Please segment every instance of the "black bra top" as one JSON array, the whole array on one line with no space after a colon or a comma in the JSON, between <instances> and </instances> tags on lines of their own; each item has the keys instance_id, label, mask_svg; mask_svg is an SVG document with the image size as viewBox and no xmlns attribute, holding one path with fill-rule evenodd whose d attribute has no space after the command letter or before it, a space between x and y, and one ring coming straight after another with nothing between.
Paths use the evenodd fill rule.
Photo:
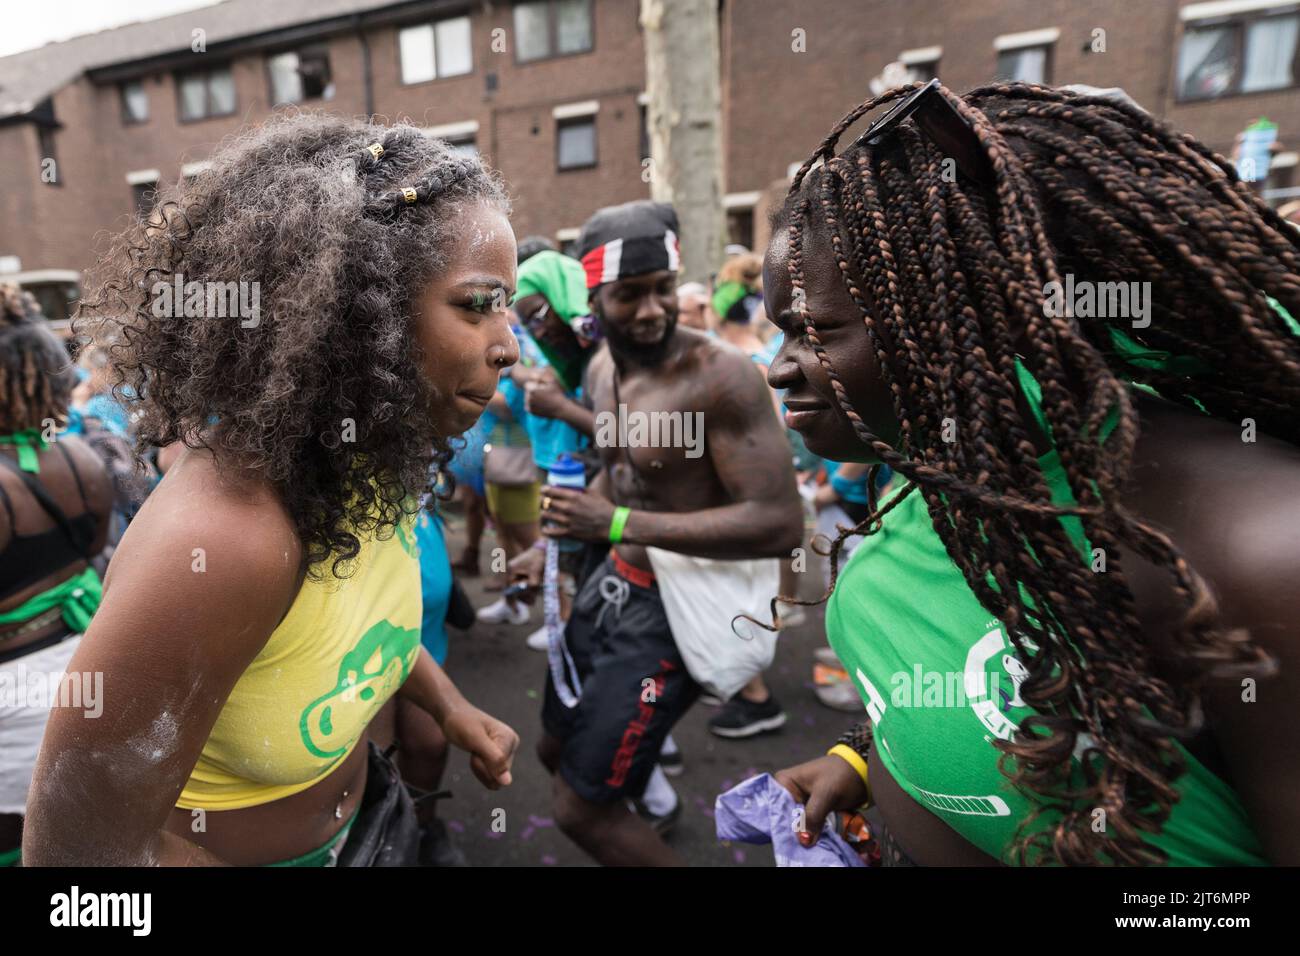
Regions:
<instances>
[{"instance_id":1,"label":"black bra top","mask_svg":"<svg viewBox=\"0 0 1300 956\"><path fill-rule=\"evenodd\" d=\"M55 521L55 527L29 536L17 534L14 510L9 495L0 483L0 496L7 514L12 532L10 541L0 554L0 601L59 571L82 561L90 561L98 522L87 501L81 478L66 450L56 443L74 477L85 511L72 518L67 517L35 475L22 471L14 460L0 452L0 464L19 476L39 505Z\"/></svg>"}]
</instances>

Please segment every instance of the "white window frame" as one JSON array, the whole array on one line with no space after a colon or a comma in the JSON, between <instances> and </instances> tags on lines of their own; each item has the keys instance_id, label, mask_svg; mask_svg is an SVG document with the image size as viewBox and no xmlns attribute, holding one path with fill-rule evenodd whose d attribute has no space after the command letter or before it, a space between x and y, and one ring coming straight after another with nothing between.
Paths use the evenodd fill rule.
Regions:
<instances>
[{"instance_id":1,"label":"white window frame","mask_svg":"<svg viewBox=\"0 0 1300 956\"><path fill-rule=\"evenodd\" d=\"M1179 9L1179 19L1185 23L1197 21L1284 8L1295 5L1296 0L1214 0L1214 2L1206 2L1188 5Z\"/></svg>"},{"instance_id":2,"label":"white window frame","mask_svg":"<svg viewBox=\"0 0 1300 956\"><path fill-rule=\"evenodd\" d=\"M1059 40L1061 31L1057 27L1040 29L996 36L993 41L994 49L998 52L1002 52L1038 46L1050 46Z\"/></svg>"}]
</instances>

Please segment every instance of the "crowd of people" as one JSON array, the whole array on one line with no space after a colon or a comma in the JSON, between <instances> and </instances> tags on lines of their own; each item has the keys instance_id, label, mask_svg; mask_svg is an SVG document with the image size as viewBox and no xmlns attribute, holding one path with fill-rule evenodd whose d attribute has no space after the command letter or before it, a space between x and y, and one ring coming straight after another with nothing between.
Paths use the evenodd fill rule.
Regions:
<instances>
[{"instance_id":1,"label":"crowd of people","mask_svg":"<svg viewBox=\"0 0 1300 956\"><path fill-rule=\"evenodd\" d=\"M777 731L788 717L765 680L782 634L824 602L827 646L814 656L818 700L844 713L845 733L804 764L769 770L798 806L797 841L810 850L847 832L868 864L1241 865L1300 862L1300 754L1291 710L1298 670L1300 527L1300 233L1260 200L1226 160L1115 94L1004 83L957 95L933 82L890 90L850 110L796 173L761 254L734 247L707 282L681 282L680 226L671 205L643 200L596 211L568 255L536 236L515 243L506 188L485 164L413 129L298 113L245 132L114 241L89 286L73 343L55 339L28 294L0 286L0 691L57 676L41 703L0 701L0 864L455 865L466 861L435 811L450 746L463 750L483 787L509 787L516 759L539 759L550 775L552 817L565 836L602 865L679 865L666 836L682 807L669 779L683 761L671 731L698 700L715 704L708 731L729 741ZM528 625L536 604L544 623L522 639L547 677L539 723L514 729L466 700L445 669L449 627ZM251 323L159 311L151 287L181 280L258 282L262 321ZM57 698L78 682L97 689L104 719ZM824 556L824 588L801 585L810 549ZM475 610L461 582L479 576L496 597ZM1141 313L1112 307L1128 286L1150 290ZM889 112L844 148L847 131L883 107ZM462 522L463 551L448 554L446 521ZM1100 291L1059 308L1060 289Z\"/></svg>"}]
</instances>

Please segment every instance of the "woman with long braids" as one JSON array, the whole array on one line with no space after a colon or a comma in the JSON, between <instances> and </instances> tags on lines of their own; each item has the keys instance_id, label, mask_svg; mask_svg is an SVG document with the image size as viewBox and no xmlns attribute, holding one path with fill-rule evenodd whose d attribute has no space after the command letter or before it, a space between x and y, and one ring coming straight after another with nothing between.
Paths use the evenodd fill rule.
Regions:
<instances>
[{"instance_id":1,"label":"woman with long braids","mask_svg":"<svg viewBox=\"0 0 1300 956\"><path fill-rule=\"evenodd\" d=\"M61 710L50 721L35 773L23 855L30 864L266 864L307 866L409 859L417 841L409 799L399 793L394 817L384 817L382 795L397 785L389 762L367 743L367 725L393 694L427 711L489 789L508 784L517 737L510 728L468 704L420 644L422 581L411 527L433 463L445 467L452 439L475 423L518 351L506 313L515 277L515 245L500 184L482 165L415 130L305 114L272 120L220 149L208 171L172 192L150 218L118 237L87 305L110 352L118 389L138 396L136 430L144 444L186 446L125 533L106 576L102 604L68 670L103 674L103 719ZM240 309L204 307L204 293L238 288ZM376 831L412 837L401 846L363 850Z\"/></svg>"},{"instance_id":2,"label":"woman with long braids","mask_svg":"<svg viewBox=\"0 0 1300 956\"><path fill-rule=\"evenodd\" d=\"M838 124L796 175L764 263L770 313L787 334L768 381L786 392L787 423L826 458L890 465L897 487L833 543L828 632L871 717L824 756L778 775L807 809L807 843L830 811L873 803L881 821L884 856L889 862L1232 865L1300 862L1300 733L1294 706L1300 691L1300 424L1300 237L1258 199L1224 159L1125 101L1019 84L983 87L963 96L917 84L863 103ZM930 100L910 118L884 123L835 156L838 140L864 115L913 95ZM847 565L838 567L839 548L850 530L865 535Z\"/></svg>"}]
</instances>

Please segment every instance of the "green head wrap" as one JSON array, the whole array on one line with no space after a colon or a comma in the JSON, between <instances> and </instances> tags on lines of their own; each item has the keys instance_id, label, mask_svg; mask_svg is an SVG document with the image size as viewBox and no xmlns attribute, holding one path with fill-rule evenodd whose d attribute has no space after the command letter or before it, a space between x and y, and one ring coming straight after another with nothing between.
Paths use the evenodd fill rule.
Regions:
<instances>
[{"instance_id":1,"label":"green head wrap","mask_svg":"<svg viewBox=\"0 0 1300 956\"><path fill-rule=\"evenodd\" d=\"M585 272L581 264L571 257L549 250L534 254L518 267L516 300L535 294L544 295L552 310L570 327L574 319L589 312ZM581 381L582 362L560 357L545 343L535 338L536 343L567 388L572 392Z\"/></svg>"}]
</instances>

